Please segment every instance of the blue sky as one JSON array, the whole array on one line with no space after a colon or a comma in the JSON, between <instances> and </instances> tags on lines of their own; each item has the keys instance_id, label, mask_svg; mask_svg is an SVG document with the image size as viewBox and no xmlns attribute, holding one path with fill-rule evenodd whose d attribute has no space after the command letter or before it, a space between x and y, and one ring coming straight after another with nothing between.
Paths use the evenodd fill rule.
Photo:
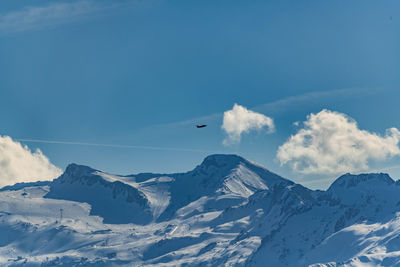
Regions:
<instances>
[{"instance_id":1,"label":"blue sky","mask_svg":"<svg viewBox=\"0 0 400 267\"><path fill-rule=\"evenodd\" d=\"M61 168L72 162L84 164L110 172L125 174L145 171L170 172L190 170L210 153L236 153L261 164L283 176L311 187L325 188L337 175L322 173L305 174L294 170L288 165L281 165L277 155L278 148L303 127L292 125L297 121L306 121L309 114L316 114L325 109L342 113L357 121L359 129L384 136L386 129L393 127L400 128L399 112L400 58L400 37L398 33L400 18L396 13L400 4L395 1L290 1L97 1L86 0L65 1L5 1L0 4L0 134L19 139L52 140L66 142L141 146L146 148L96 146L21 142L33 149L40 148L53 164ZM274 119L275 131L269 134L265 128L243 134L239 144L223 145L226 134L221 128L224 112L232 109L235 103ZM373 159L368 163L368 170L388 171L395 179L400 179L399 156L394 153L383 158ZM198 123L208 124L207 128L197 129L193 126Z\"/></svg>"}]
</instances>

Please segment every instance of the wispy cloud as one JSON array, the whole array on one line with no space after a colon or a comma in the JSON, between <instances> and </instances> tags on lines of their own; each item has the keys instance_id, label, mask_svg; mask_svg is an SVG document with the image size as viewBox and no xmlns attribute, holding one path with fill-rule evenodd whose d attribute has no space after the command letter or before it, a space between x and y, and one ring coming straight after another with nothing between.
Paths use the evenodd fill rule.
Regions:
<instances>
[{"instance_id":1,"label":"wispy cloud","mask_svg":"<svg viewBox=\"0 0 400 267\"><path fill-rule=\"evenodd\" d=\"M293 108L294 105L297 105L307 103L311 101L319 100L324 99L330 99L333 97L337 98L338 97L345 97L358 94L373 94L383 90L379 88L370 89L372 88L367 89L363 88L343 88L345 89L340 89L325 91L318 91L301 94L288 97L275 101L267 103L255 107L252 109L261 112L280 112L289 108Z\"/></svg>"},{"instance_id":2,"label":"wispy cloud","mask_svg":"<svg viewBox=\"0 0 400 267\"><path fill-rule=\"evenodd\" d=\"M58 2L49 4L42 6L34 6L26 7L20 10L14 11L0 15L0 33L8 33L19 32L44 28L73 21L108 8L114 7L116 5L109 5L107 6L98 2L90 0L77 0L79 1Z\"/></svg>"}]
</instances>

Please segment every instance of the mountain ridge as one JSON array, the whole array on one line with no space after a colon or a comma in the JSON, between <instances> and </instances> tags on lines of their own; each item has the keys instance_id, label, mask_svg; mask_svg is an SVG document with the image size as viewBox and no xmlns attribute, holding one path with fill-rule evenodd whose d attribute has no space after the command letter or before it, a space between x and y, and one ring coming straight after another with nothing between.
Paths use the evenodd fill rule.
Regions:
<instances>
[{"instance_id":1,"label":"mountain ridge","mask_svg":"<svg viewBox=\"0 0 400 267\"><path fill-rule=\"evenodd\" d=\"M180 176L187 173L194 174L202 173L208 175L214 175L214 170L226 167L232 167L228 170L234 169L239 163L250 164L252 167L266 171L273 175L279 179L282 179L294 184L295 182L280 176L270 171L265 167L254 162L252 162L240 156L233 154L213 154L208 156L198 165L192 170L182 173L154 173L148 172L125 175L114 175L122 180L120 182L125 183L123 177L130 178L135 178L135 182L143 182L156 177L169 177ZM343 187L344 185L348 187L353 187L363 182L370 180L380 180L390 185L395 184L399 184L400 180L395 181L386 173L375 173L370 173L353 174L349 173L344 174L335 179L326 190L311 190L316 192L320 191L323 192L332 191L334 187ZM60 176L62 176L66 173L74 177L80 177L73 172L91 172L89 171L110 174L88 166L75 163L72 163L67 166L65 172ZM306 186L302 185L303 187L307 188ZM232 164L229 166L226 164ZM12 187L11 185L6 187ZM230 161L226 159L231 159Z\"/></svg>"},{"instance_id":2,"label":"mountain ridge","mask_svg":"<svg viewBox=\"0 0 400 267\"><path fill-rule=\"evenodd\" d=\"M236 155L215 154L207 157L191 171L181 173L165 174L146 173L121 176L110 174L82 165L70 164L62 175L52 182L21 184L0 189L0 233L7 237L0 245L0 264L8 266L9 259L14 259L11 266L21 266L27 262L33 266L47 265L84 266L135 265L160 266L266 266L325 266L356 266L361 262L381 265L385 258L391 262L400 262L400 252L395 256L400 245L400 233L395 226L400 224L400 187L389 175L381 173L352 175L345 174L336 179L326 191L312 190L278 175L261 166ZM358 245L338 254L332 251L339 242L347 244L349 240ZM39 240L44 235L53 247L43 245L39 250L30 240ZM377 251L390 251L387 255ZM391 236L390 243L384 236ZM31 256L33 250L37 256Z\"/></svg>"}]
</instances>

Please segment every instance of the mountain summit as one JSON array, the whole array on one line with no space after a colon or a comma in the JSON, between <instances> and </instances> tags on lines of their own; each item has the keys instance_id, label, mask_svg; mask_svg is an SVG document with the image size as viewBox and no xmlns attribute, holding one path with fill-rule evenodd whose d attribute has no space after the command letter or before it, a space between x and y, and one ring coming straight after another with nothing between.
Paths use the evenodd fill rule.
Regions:
<instances>
[{"instance_id":1,"label":"mountain summit","mask_svg":"<svg viewBox=\"0 0 400 267\"><path fill-rule=\"evenodd\" d=\"M355 175L347 173L347 174L341 176L333 182L331 186L329 187L328 191L334 190L337 188L348 188L355 187L363 183L374 184L393 185L395 182L388 174L384 173L372 173Z\"/></svg>"},{"instance_id":2,"label":"mountain summit","mask_svg":"<svg viewBox=\"0 0 400 267\"><path fill-rule=\"evenodd\" d=\"M327 191L314 191L284 178L255 163L236 155L210 155L191 171L171 174L158 174L148 173L124 176L110 174L82 165L70 164L60 177L51 182L41 183L19 184L0 190L0 264L16 266L28 265L101 266L118 265L137 266L319 266L396 265L400 263L399 218L397 214L400 204L400 187L386 174L346 174L338 178Z\"/></svg>"}]
</instances>

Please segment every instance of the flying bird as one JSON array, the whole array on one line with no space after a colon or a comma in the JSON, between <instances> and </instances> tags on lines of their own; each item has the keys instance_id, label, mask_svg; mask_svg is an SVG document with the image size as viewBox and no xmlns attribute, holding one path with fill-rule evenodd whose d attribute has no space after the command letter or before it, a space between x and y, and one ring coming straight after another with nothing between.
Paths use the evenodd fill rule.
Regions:
<instances>
[{"instance_id":1,"label":"flying bird","mask_svg":"<svg viewBox=\"0 0 400 267\"><path fill-rule=\"evenodd\" d=\"M208 125L196 125L197 128L203 128L207 126Z\"/></svg>"}]
</instances>

